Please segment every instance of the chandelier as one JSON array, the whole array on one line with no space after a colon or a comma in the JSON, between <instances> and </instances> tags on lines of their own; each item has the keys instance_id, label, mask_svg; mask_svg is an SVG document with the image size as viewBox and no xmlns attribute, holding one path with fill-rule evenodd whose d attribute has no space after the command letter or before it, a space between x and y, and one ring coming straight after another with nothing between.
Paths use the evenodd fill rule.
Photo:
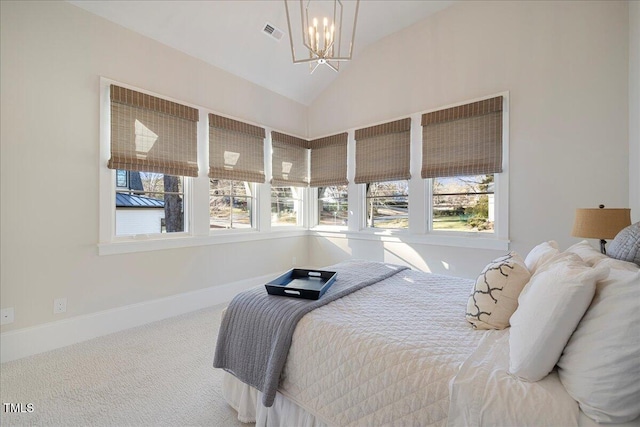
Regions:
<instances>
[{"instance_id":1,"label":"chandelier","mask_svg":"<svg viewBox=\"0 0 640 427\"><path fill-rule=\"evenodd\" d=\"M298 47L302 44L308 53L308 57L296 57L288 0L284 0L293 63L309 63L311 75L319 65L326 65L338 73L340 62L351 60L354 43L358 10L360 0L351 3L355 3L355 11L353 15L353 22L348 52L345 56L341 55L344 7L341 0L300 0L300 23L301 33L296 34Z\"/></svg>"}]
</instances>

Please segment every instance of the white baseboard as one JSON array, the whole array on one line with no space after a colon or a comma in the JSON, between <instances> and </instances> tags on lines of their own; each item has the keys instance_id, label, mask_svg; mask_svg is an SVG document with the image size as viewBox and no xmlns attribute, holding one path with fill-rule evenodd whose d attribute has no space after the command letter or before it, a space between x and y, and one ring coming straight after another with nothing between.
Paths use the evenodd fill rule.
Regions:
<instances>
[{"instance_id":1,"label":"white baseboard","mask_svg":"<svg viewBox=\"0 0 640 427\"><path fill-rule=\"evenodd\" d=\"M273 279L277 273L240 281L135 304L39 325L7 332L0 334L0 362L2 363L41 353L134 327L183 314L230 301L238 293L251 287L259 285Z\"/></svg>"}]
</instances>

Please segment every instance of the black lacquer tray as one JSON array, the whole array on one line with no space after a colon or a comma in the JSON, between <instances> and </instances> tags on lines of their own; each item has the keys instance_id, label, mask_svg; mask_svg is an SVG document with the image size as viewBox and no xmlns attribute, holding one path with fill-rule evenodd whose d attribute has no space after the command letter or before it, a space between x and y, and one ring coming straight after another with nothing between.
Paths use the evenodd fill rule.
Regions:
<instances>
[{"instance_id":1,"label":"black lacquer tray","mask_svg":"<svg viewBox=\"0 0 640 427\"><path fill-rule=\"evenodd\" d=\"M268 294L316 300L320 298L330 287L336 280L337 273L329 271L300 269L292 269L273 280L265 285Z\"/></svg>"}]
</instances>

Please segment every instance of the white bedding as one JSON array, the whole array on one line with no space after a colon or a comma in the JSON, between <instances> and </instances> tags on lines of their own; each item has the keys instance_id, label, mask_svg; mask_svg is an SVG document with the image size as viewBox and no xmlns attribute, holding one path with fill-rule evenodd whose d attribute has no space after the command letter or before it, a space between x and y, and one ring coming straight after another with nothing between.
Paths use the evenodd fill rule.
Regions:
<instances>
[{"instance_id":1,"label":"white bedding","mask_svg":"<svg viewBox=\"0 0 640 427\"><path fill-rule=\"evenodd\" d=\"M462 365L458 373L451 382L451 403L449 411L448 427L464 427L478 425L494 426L499 425L536 426L578 426L579 412L579 405L567 392L554 371L538 382L528 382L520 380L508 373L509 365L509 330L488 332L476 350Z\"/></svg>"},{"instance_id":2,"label":"white bedding","mask_svg":"<svg viewBox=\"0 0 640 427\"><path fill-rule=\"evenodd\" d=\"M392 422L410 425L437 426L445 425L449 407L449 382L457 372L460 365L478 345L485 332L474 330L464 318L466 303L472 284L470 280L422 273L409 270L335 301L306 315L297 326L279 389L282 394L331 425L379 425Z\"/></svg>"},{"instance_id":3,"label":"white bedding","mask_svg":"<svg viewBox=\"0 0 640 427\"><path fill-rule=\"evenodd\" d=\"M239 412L239 420L247 422L256 420L259 426L293 425L306 426L418 425L422 426L469 425L525 425L527 420L536 425L578 425L579 411L577 403L569 397L554 373L539 383L523 383L508 375L508 331L479 331L472 328L464 318L465 306L472 284L470 280L427 274L408 270L313 311L303 317L296 328L274 406L266 409L259 404L259 392L229 376L225 382L224 398Z\"/></svg>"}]
</instances>

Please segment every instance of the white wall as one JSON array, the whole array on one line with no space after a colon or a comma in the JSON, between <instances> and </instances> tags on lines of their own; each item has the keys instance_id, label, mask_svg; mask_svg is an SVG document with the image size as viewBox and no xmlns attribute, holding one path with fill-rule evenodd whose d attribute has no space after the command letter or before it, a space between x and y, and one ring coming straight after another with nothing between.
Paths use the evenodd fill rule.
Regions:
<instances>
[{"instance_id":1,"label":"white wall","mask_svg":"<svg viewBox=\"0 0 640 427\"><path fill-rule=\"evenodd\" d=\"M1 103L1 306L15 308L16 323L2 327L3 332L229 283L284 270L295 255L299 264L326 265L351 256L402 262L421 269L473 277L498 251L323 237L289 238L106 256L97 256L98 226L99 76L105 77L286 132L313 137L362 126L506 90L510 91L510 234L513 249L524 253L541 240L555 238L565 247L576 240L569 236L575 208L605 204L609 206L628 206L630 198L637 219L640 184L628 182L636 175L640 160L629 159L630 149L638 155L638 114L629 122L628 108L638 110L638 77L629 77L629 70L638 69L637 40L629 63L629 24L638 33L638 5L621 2L461 2L412 27L381 41L344 68L333 85L308 108L63 2L1 2ZM68 297L68 313L52 315L53 298ZM629 98L628 85L637 88Z\"/></svg>"},{"instance_id":2,"label":"white wall","mask_svg":"<svg viewBox=\"0 0 640 427\"><path fill-rule=\"evenodd\" d=\"M333 84L314 101L309 111L309 134L313 137L371 124L503 91L510 91L510 236L512 249L525 254L536 244L546 239L556 239L563 248L577 241L570 236L576 207L596 207L600 202L610 207L627 207L629 202L628 77L629 16L627 2L569 2L460 2L405 30L387 37L363 53L344 70ZM446 271L472 277L497 253L489 250L473 250L421 245L373 245L363 248L361 242L350 241L336 245L334 241L316 236L311 248L313 261L327 248L335 248L332 259L361 254L412 259L413 264L429 266L449 265Z\"/></svg>"},{"instance_id":3,"label":"white wall","mask_svg":"<svg viewBox=\"0 0 640 427\"><path fill-rule=\"evenodd\" d=\"M636 1L630 1L629 4L629 206L632 210L632 222L640 221L640 2Z\"/></svg>"},{"instance_id":4,"label":"white wall","mask_svg":"<svg viewBox=\"0 0 640 427\"><path fill-rule=\"evenodd\" d=\"M2 326L3 332L192 291L281 271L290 267L294 255L300 264L306 263L307 245L304 237L195 247L131 254L98 256L99 78L103 76L227 115L295 134L307 134L307 108L283 97L116 25L65 2L11 2L1 1L1 234L1 306L15 308L15 323ZM53 316L53 298L68 297L67 313Z\"/></svg>"}]
</instances>

